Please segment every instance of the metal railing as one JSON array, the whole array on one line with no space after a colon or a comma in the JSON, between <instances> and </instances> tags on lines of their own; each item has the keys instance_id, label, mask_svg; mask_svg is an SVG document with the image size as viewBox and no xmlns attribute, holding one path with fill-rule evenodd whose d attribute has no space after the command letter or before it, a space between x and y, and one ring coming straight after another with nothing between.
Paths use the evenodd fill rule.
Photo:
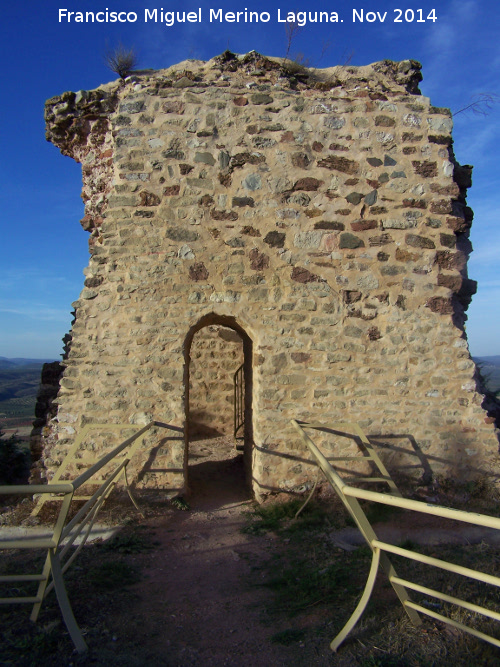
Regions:
<instances>
[{"instance_id":1,"label":"metal railing","mask_svg":"<svg viewBox=\"0 0 500 667\"><path fill-rule=\"evenodd\" d=\"M87 647L73 614L63 579L64 574L88 539L100 509L122 475L129 495L135 507L139 509L129 487L127 476L127 466L140 445L146 432L155 426L181 432L181 428L159 422L152 421L102 457L72 481L53 482L43 485L0 486L0 495L42 495L36 508L38 512L45 501L58 500L61 504L51 535L39 537L28 536L15 539L0 539L0 549L40 549L48 552L41 574L0 575L0 583L9 584L20 582L39 582L36 596L15 596L0 598L0 604L29 603L34 605L30 618L36 622L44 597L54 588L65 624L77 651L84 652ZM100 428L115 430L131 429L131 424L109 425L93 425L85 427L77 440L78 447L91 429ZM76 496L75 492L88 482L98 487L91 495ZM86 501L71 520L67 521L72 501L77 499ZM78 448L72 447L61 465L57 477L67 470L70 458ZM72 547L80 535L80 541L76 549L70 554ZM102 472L106 466L110 468L102 480ZM115 460L122 454L122 459Z\"/></svg>"},{"instance_id":2,"label":"metal railing","mask_svg":"<svg viewBox=\"0 0 500 667\"><path fill-rule=\"evenodd\" d=\"M51 484L67 481L63 478L71 475L70 466L77 465L80 471L84 468L89 470L105 457L98 457L90 450L81 449L88 435L93 431L97 431L100 435L104 432L116 432L134 429L130 424L98 424L88 424L83 427L75 439L60 465L55 472L51 480ZM125 441L133 445L129 451L125 446L115 453L112 460L121 454L130 459L142 444L144 434L155 424L152 422L132 436L132 443L129 438ZM57 499L44 494L39 499L31 515L36 516L46 502ZM88 500L90 496L80 492L73 500ZM92 483L102 483L105 477L96 478L94 472ZM103 469L108 461L96 470L104 473ZM131 493L127 483L127 492ZM131 500L135 504L132 495Z\"/></svg>"},{"instance_id":3,"label":"metal railing","mask_svg":"<svg viewBox=\"0 0 500 667\"><path fill-rule=\"evenodd\" d=\"M415 552L409 549L383 542L378 539L358 500L362 499L395 507L471 524L500 530L500 519L484 515L463 511L403 498L393 494L386 494L354 487L345 482L330 463L346 458L325 457L307 433L306 429L334 432L344 435L351 433L353 425L331 424L312 424L292 420L292 423L313 456L319 468L338 495L353 519L372 552L372 562L363 594L356 608L347 623L330 644L335 652L354 627L363 614L372 593L379 567L384 571L410 619L417 627L422 622L419 614L424 614L488 642L500 648L500 641L494 637L442 615L412 601L408 594L407 589L430 596L442 601L479 614L496 621L500 621L500 614L492 610L443 593L399 577L387 555L389 553L415 561L482 582L500 588L500 578L479 571Z\"/></svg>"},{"instance_id":4,"label":"metal railing","mask_svg":"<svg viewBox=\"0 0 500 667\"><path fill-rule=\"evenodd\" d=\"M234 374L233 382L234 388L234 437L236 438L239 431L244 426L245 416L245 410L244 403L245 399L244 382L244 365L242 364Z\"/></svg>"}]
</instances>

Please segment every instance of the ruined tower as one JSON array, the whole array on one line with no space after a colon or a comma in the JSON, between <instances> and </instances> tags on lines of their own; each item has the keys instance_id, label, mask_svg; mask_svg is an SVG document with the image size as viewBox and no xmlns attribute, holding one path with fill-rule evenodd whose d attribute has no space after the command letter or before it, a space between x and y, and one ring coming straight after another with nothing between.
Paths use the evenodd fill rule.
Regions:
<instances>
[{"instance_id":1,"label":"ruined tower","mask_svg":"<svg viewBox=\"0 0 500 667\"><path fill-rule=\"evenodd\" d=\"M144 423L152 418L186 428L186 437L161 448L145 442L156 459L141 483L179 493L185 484L188 421L224 433L231 416L231 381L236 368L243 366L245 456L255 493L301 488L312 476L304 450L289 424L290 419L356 421L381 443L409 439L434 472L490 470L497 459L498 442L493 424L483 408L463 328L465 311L475 288L466 271L472 214L465 201L472 168L459 166L453 156L450 111L434 107L419 91L420 65L413 61L383 61L364 67L302 68L252 53L240 57L228 52L207 62L187 61L166 70L144 72L90 91L67 92L46 102L47 139L82 165L85 215L81 223L90 234L90 259L83 291L76 303L71 347L59 393L57 415L46 429L41 466L51 474L83 424L97 422ZM193 395L204 395L195 410ZM216 366L228 372L218 376Z\"/></svg>"}]
</instances>

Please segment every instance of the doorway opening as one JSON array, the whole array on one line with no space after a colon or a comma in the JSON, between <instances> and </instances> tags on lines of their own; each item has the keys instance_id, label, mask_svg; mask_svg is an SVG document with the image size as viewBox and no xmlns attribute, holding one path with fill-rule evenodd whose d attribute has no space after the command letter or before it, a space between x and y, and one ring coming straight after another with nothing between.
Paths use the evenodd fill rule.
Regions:
<instances>
[{"instance_id":1,"label":"doorway opening","mask_svg":"<svg viewBox=\"0 0 500 667\"><path fill-rule=\"evenodd\" d=\"M219 506L230 503L242 502L251 498L252 464L252 340L233 317L212 314L203 318L190 331L186 339L185 350L185 395L186 439L184 463L186 483L192 502Z\"/></svg>"}]
</instances>

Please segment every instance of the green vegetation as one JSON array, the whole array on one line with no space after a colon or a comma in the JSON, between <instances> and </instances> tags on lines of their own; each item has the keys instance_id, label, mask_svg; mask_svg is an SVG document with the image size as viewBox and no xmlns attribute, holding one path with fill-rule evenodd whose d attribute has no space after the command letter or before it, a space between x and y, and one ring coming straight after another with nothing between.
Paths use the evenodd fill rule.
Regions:
<instances>
[{"instance_id":1,"label":"green vegetation","mask_svg":"<svg viewBox=\"0 0 500 667\"><path fill-rule=\"evenodd\" d=\"M189 511L190 507L186 500L183 497L179 496L171 499L170 503L171 501L172 506L179 510L184 511Z\"/></svg>"},{"instance_id":2,"label":"green vegetation","mask_svg":"<svg viewBox=\"0 0 500 667\"><path fill-rule=\"evenodd\" d=\"M348 517L335 499L329 506L318 503L311 511L318 522L315 528L307 520L308 507L304 511L304 521L292 519L300 503L293 501L289 503L256 507L245 531L263 535L267 527L282 543L281 551L255 570L260 586L273 593L263 608L263 622L267 625L276 625L281 629L270 637L272 642L286 646L322 641L329 643L345 624L359 601L370 568L371 552L366 546L350 551L333 546L329 538L328 515L335 516L335 523L340 524ZM373 595L361 620L344 643L338 655L349 656L353 664L374 667L438 665L445 667L454 667L458 664L498 665L498 650L488 644L424 616L422 626L418 629L411 624L384 574L380 571ZM493 587L399 557L390 556L398 575L433 589L447 593L498 611L500 607L500 592ZM457 546L421 546L408 539L400 546L490 574L497 574L498 564L496 549L485 544ZM498 636L498 624L493 621L419 593L411 593L412 600L431 610L494 636ZM392 515L372 512L376 521L387 521ZM327 516L319 523L320 513ZM332 664L344 664L334 660L332 655Z\"/></svg>"},{"instance_id":3,"label":"green vegetation","mask_svg":"<svg viewBox=\"0 0 500 667\"><path fill-rule=\"evenodd\" d=\"M256 505L252 512L248 514L248 522L242 531L251 534L260 535L267 531L278 531L289 537L309 529L325 527L332 527L331 519L324 507L315 501L310 502L296 520L296 515L304 503L304 499L294 499L288 502L263 505Z\"/></svg>"},{"instance_id":4,"label":"green vegetation","mask_svg":"<svg viewBox=\"0 0 500 667\"><path fill-rule=\"evenodd\" d=\"M268 608L269 612L284 612L291 617L297 617L300 613L318 605L335 604L341 591L344 599L353 599L359 593L361 581L355 573L369 570L370 554L368 549L363 547L349 553L348 557L329 558L325 547L313 542L313 552L292 550L284 563L282 557L269 564L268 578L263 585L275 592L273 600Z\"/></svg>"},{"instance_id":5,"label":"green vegetation","mask_svg":"<svg viewBox=\"0 0 500 667\"><path fill-rule=\"evenodd\" d=\"M29 475L30 461L29 444L21 442L15 435L3 439L3 434L0 430L0 485L17 484L26 483Z\"/></svg>"},{"instance_id":6,"label":"green vegetation","mask_svg":"<svg viewBox=\"0 0 500 667\"><path fill-rule=\"evenodd\" d=\"M296 667L309 664L358 665L366 667L455 667L459 665L497 666L499 649L423 615L421 628L411 624L384 574L380 571L368 610L336 654L328 653L328 644L345 624L359 601L370 568L371 554L367 546L351 550L340 547L333 530L345 527L346 512L336 497L310 502L296 519L302 500L255 506L245 528L251 548L245 559L245 585L258 594L258 609L268 642L283 653L283 663ZM1 640L0 664L9 667L54 666L72 664L76 667L101 666L139 667L144 664L170 664L169 658L136 612L138 600L142 604L155 582L151 568L168 568L170 552L165 549L158 560L154 551L157 530L174 530L173 524L163 521L157 529L133 519L109 541L86 546L64 577L75 615L91 650L86 655L75 655L53 592L44 602L38 624L29 622L29 607L22 605L0 607ZM498 611L500 607L499 589L395 556L390 557L399 576ZM500 565L497 549L486 544L422 546L406 539L401 546L495 575ZM411 597L423 607L498 637L498 623L423 594L411 593ZM0 575L40 569L44 556L14 550L0 562ZM188 614L181 620L175 598L166 590L164 599L152 611L162 622L185 623L191 637L197 621ZM32 595L34 582L6 586L0 595ZM187 661L177 660L175 664L202 664L188 657ZM165 499L165 509L182 522ZM242 595L241 605L248 604Z\"/></svg>"},{"instance_id":7,"label":"green vegetation","mask_svg":"<svg viewBox=\"0 0 500 667\"><path fill-rule=\"evenodd\" d=\"M53 623L43 628L33 624L24 628L21 633L17 627L7 627L3 636L4 648L2 652L4 657L5 662L0 663L8 667L18 667L23 664L29 667L34 667L38 665L48 664L46 661L57 652L60 646L61 633L60 632L59 623Z\"/></svg>"},{"instance_id":8,"label":"green vegetation","mask_svg":"<svg viewBox=\"0 0 500 667\"><path fill-rule=\"evenodd\" d=\"M96 647L98 655L90 654L77 655L64 625L55 594L51 593L44 601L38 622L34 625L29 619L30 605L0 605L0 625L2 629L2 640L0 644L0 665L8 667L36 667L40 665L55 667L62 664L85 665L115 665L135 667L143 663L137 655L129 656L130 644L126 642L117 656L107 624L109 618L126 610L131 610L137 597L130 587L142 579L142 564L138 559L143 552L146 559L154 545L154 533L141 526L128 526L108 542L89 545L84 548L64 576L65 584L75 614L89 644ZM9 557L0 559L0 575L41 571L46 554L19 550L9 552ZM36 590L37 582L10 584L2 584L0 597L25 595L32 596ZM112 650L108 648L111 642Z\"/></svg>"},{"instance_id":9,"label":"green vegetation","mask_svg":"<svg viewBox=\"0 0 500 667\"><path fill-rule=\"evenodd\" d=\"M110 551L121 554L132 554L148 552L155 548L160 542L153 541L150 533L146 532L139 526L137 531L122 531L101 546L104 551Z\"/></svg>"},{"instance_id":10,"label":"green vegetation","mask_svg":"<svg viewBox=\"0 0 500 667\"><path fill-rule=\"evenodd\" d=\"M135 583L141 579L136 568L125 562L112 560L107 562L96 564L89 569L88 578L91 584L99 590L113 591Z\"/></svg>"},{"instance_id":11,"label":"green vegetation","mask_svg":"<svg viewBox=\"0 0 500 667\"><path fill-rule=\"evenodd\" d=\"M296 629L291 629L275 633L271 638L272 643L280 644L286 646L288 646L301 641L305 638L306 634L305 631Z\"/></svg>"}]
</instances>

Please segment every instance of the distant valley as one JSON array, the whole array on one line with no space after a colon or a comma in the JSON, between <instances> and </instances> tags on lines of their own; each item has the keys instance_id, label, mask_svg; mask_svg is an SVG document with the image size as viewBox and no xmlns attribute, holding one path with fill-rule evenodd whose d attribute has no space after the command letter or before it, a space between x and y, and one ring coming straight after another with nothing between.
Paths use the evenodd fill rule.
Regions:
<instances>
[{"instance_id":1,"label":"distant valley","mask_svg":"<svg viewBox=\"0 0 500 667\"><path fill-rule=\"evenodd\" d=\"M482 375L486 383L489 390L497 394L500 393L500 355L494 355L496 356L474 357L474 360L479 367Z\"/></svg>"},{"instance_id":2,"label":"distant valley","mask_svg":"<svg viewBox=\"0 0 500 667\"><path fill-rule=\"evenodd\" d=\"M29 426L34 419L35 405L43 364L54 360L13 358L0 357L0 426L2 430L16 428L23 426Z\"/></svg>"},{"instance_id":3,"label":"distant valley","mask_svg":"<svg viewBox=\"0 0 500 667\"><path fill-rule=\"evenodd\" d=\"M32 359L0 357L0 426L1 430L30 426L33 421L37 394L40 381L42 367L44 363L54 361L53 359ZM495 393L500 393L500 355L492 356L477 357L473 358L480 368L489 390Z\"/></svg>"}]
</instances>

